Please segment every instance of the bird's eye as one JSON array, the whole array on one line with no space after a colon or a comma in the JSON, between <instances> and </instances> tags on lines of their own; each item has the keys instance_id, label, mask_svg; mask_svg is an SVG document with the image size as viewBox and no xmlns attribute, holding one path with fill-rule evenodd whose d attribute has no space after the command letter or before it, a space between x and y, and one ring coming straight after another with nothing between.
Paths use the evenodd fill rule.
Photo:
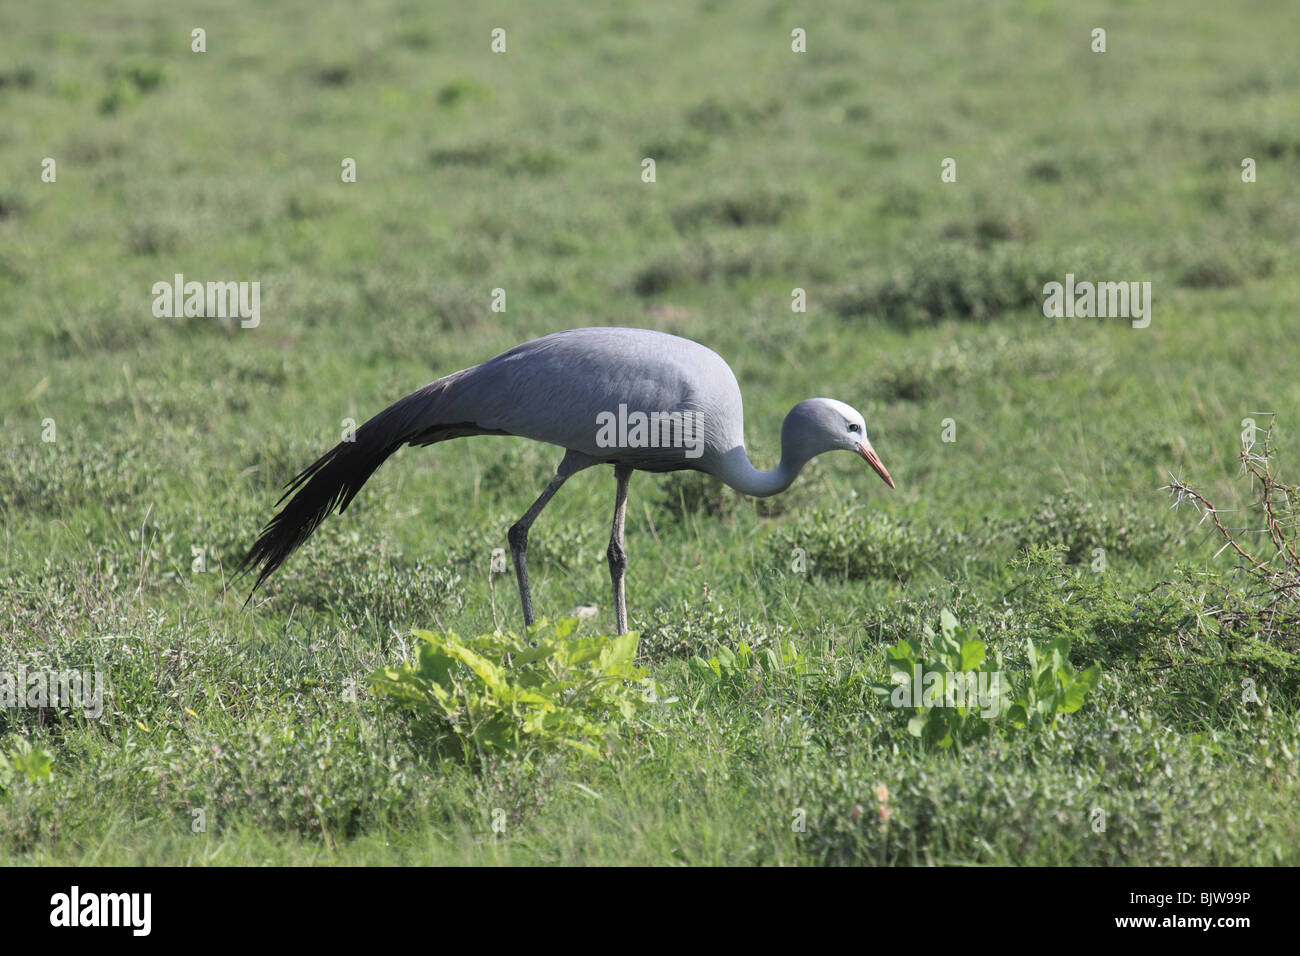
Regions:
<instances>
[{"instance_id":1,"label":"bird's eye","mask_svg":"<svg viewBox=\"0 0 1300 956\"><path fill-rule=\"evenodd\" d=\"M855 423L849 424L848 430L851 432L860 432L861 430L859 425Z\"/></svg>"}]
</instances>

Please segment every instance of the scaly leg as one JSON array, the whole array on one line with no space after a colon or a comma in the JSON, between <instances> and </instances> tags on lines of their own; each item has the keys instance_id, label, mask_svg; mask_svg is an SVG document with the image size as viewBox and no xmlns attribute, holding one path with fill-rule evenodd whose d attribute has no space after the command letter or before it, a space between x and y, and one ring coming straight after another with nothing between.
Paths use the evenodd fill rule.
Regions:
<instances>
[{"instance_id":1,"label":"scaly leg","mask_svg":"<svg viewBox=\"0 0 1300 956\"><path fill-rule=\"evenodd\" d=\"M615 465L615 475L617 484L615 509L607 555L610 570L615 608L617 634L621 635L627 632L627 620L624 581L624 573L627 563L626 553L624 549L625 514L629 482L632 468L622 465Z\"/></svg>"},{"instance_id":2,"label":"scaly leg","mask_svg":"<svg viewBox=\"0 0 1300 956\"><path fill-rule=\"evenodd\" d=\"M535 623L526 563L526 552L529 529L543 509L566 480L573 474L595 463L584 455L570 450L561 462L555 475L542 493L522 517L509 529L508 539L516 572L524 618L526 627Z\"/></svg>"}]
</instances>

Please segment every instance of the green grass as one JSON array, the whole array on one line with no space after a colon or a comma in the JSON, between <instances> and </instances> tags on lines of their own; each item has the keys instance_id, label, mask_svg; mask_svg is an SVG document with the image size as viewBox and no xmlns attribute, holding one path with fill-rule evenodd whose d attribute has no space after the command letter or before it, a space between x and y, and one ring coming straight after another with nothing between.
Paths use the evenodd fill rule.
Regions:
<instances>
[{"instance_id":1,"label":"green grass","mask_svg":"<svg viewBox=\"0 0 1300 956\"><path fill-rule=\"evenodd\" d=\"M1226 507L1245 507L1235 439L1248 413L1278 411L1280 460L1300 463L1296 335L1300 84L1294 4L1265 1L1243 18L1214 3L1110 4L1080 12L1038 2L798 6L732 2L500 5L225 4L208 12L128 0L111 9L59 0L0 11L0 351L9 360L0 408L0 667L100 670L108 688L103 720L46 710L0 710L0 752L22 737L54 756L49 782L14 780L0 796L0 858L19 863L1300 863L1294 805L1300 725L1294 642L1210 632L1160 585L1187 569L1226 572L1231 564L1158 489L1173 471ZM662 329L703 341L730 361L743 387L751 457L771 468L783 415L800 398L826 394L857 406L898 487L892 494L852 455L818 458L785 496L753 503L699 476L634 476L628 518L628 607L652 676L680 699L632 729L611 758L493 759L473 769L414 748L403 720L370 695L364 676L403 657L412 627L476 634L520 624L513 582L487 574L491 554L559 462L555 448L487 437L401 452L273 578L253 607L226 580L288 479L358 422L425 382L548 331L604 323ZM988 739L957 754L924 753L869 687L888 673L883 648L932 624L947 606L1009 658L1069 630L1079 663L1100 661L1103 681L1084 708L1041 736ZM582 634L613 629L604 553L614 482L603 468L571 479L531 533L535 603L546 617L597 604ZM173 276L262 282L261 327L152 317L150 286ZM1040 288L1070 271L1083 279L1152 281L1153 323L1042 317ZM800 676L756 678L740 692L709 691L690 674L690 655L792 637L813 665ZM1064 544L1079 579L1013 563L1024 546ZM1242 679L1254 679L1266 706L1241 704ZM1107 27L1109 53L1089 53L1089 31ZM508 29L508 54L488 52L494 26ZM790 53L792 27L807 29L809 53ZM189 52L193 27L207 29L207 54ZM358 183L340 183L342 158L357 160ZM958 182L940 183L942 158L957 159ZM881 825L875 792L884 785L893 815ZM1240 182L1244 156L1259 161L1258 182ZM640 182L644 156L657 158L657 183ZM791 313L792 288L807 290L808 312ZM39 180L45 156L57 160L57 184ZM508 311L491 312L491 289L506 289Z\"/></svg>"}]
</instances>

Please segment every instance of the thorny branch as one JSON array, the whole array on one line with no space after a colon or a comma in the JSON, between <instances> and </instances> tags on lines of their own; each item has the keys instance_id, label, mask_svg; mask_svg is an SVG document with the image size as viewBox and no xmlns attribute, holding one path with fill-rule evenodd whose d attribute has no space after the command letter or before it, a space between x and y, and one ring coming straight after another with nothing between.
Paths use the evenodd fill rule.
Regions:
<instances>
[{"instance_id":1,"label":"thorny branch","mask_svg":"<svg viewBox=\"0 0 1300 956\"><path fill-rule=\"evenodd\" d=\"M1243 624L1258 627L1265 632L1294 634L1300 627L1300 555L1296 552L1300 533L1300 488L1283 483L1275 470L1273 456L1274 413L1261 413L1257 416L1268 421L1263 429L1248 418L1241 436L1242 446L1239 455L1243 475L1249 478L1252 491L1258 500L1255 506L1262 518L1263 528L1230 527L1220 516L1233 513L1221 510L1194 488L1172 474L1166 488L1174 499L1173 507L1189 505L1201 516L1198 525L1209 521L1212 534L1225 542L1214 557L1230 549L1239 557L1242 570L1258 588L1256 597L1261 599L1252 611L1220 609L1216 617L1222 624ZM1268 549L1243 541L1250 534L1268 537Z\"/></svg>"}]
</instances>

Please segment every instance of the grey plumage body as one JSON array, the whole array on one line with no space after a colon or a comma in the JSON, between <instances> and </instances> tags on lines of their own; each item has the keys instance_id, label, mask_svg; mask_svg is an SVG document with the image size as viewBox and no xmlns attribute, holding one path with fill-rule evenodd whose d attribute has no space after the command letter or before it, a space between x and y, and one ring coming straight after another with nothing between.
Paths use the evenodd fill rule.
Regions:
<instances>
[{"instance_id":1,"label":"grey plumage body","mask_svg":"<svg viewBox=\"0 0 1300 956\"><path fill-rule=\"evenodd\" d=\"M724 450L743 445L743 415L738 384L728 365L715 352L691 340L653 331L619 328L586 328L555 333L521 344L479 365L448 376L426 387L419 415L435 422L472 422L484 433L509 434L544 442L587 455L597 463L627 462L637 469L658 471L694 467L679 448L610 449L597 446L597 418L603 413L617 413L618 404L625 404L630 412L700 413L704 426L702 462L714 462Z\"/></svg>"},{"instance_id":2,"label":"grey plumage body","mask_svg":"<svg viewBox=\"0 0 1300 956\"><path fill-rule=\"evenodd\" d=\"M261 568L254 589L336 508L342 512L374 470L402 444L424 445L470 435L515 435L555 445L567 450L554 479L509 535L527 625L533 622L525 557L528 528L568 476L598 464L614 464L618 487L609 556L619 634L627 628L623 592L623 517L629 476L632 470L659 472L690 468L711 474L745 494L764 496L785 490L809 458L835 447L856 450L893 486L870 445L860 413L833 399L810 399L794 407L782 427L782 462L773 472L760 472L750 464L744 448L743 409L739 386L728 364L710 349L691 340L654 331L619 328L588 328L558 332L521 344L481 364L444 377L399 400L358 428L354 441L341 443L291 481L282 501L293 496L265 528L239 569ZM642 441L610 444L609 418L636 413L659 416L665 423L687 415L701 427L689 449L667 441L671 430L665 425L660 448Z\"/></svg>"}]
</instances>

